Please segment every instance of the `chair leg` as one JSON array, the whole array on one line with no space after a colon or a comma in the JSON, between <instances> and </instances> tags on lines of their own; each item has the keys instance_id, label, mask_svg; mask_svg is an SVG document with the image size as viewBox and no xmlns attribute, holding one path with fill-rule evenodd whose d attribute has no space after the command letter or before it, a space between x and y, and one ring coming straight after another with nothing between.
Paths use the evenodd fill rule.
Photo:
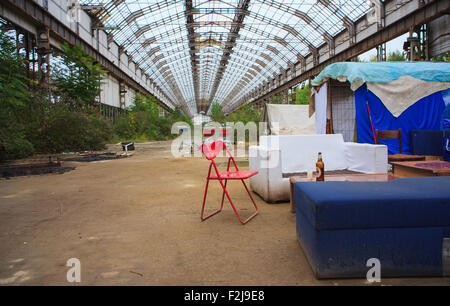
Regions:
<instances>
[{"instance_id":1,"label":"chair leg","mask_svg":"<svg viewBox=\"0 0 450 306\"><path fill-rule=\"evenodd\" d=\"M204 221L209 218L213 216L221 211L223 207L223 201L222 199L222 204L220 208L212 213L205 217L203 217L204 213L204 209L205 207L207 194L209 183L209 179L208 177L205 189L203 203L201 213L201 220Z\"/></svg>"},{"instance_id":2,"label":"chair leg","mask_svg":"<svg viewBox=\"0 0 450 306\"><path fill-rule=\"evenodd\" d=\"M259 211L258 212L258 208L251 195L244 181L245 180L240 180L243 182L244 186L248 193L256 209L256 212L246 219L244 220L243 221L239 214L232 201L226 189L226 185L225 187L220 179L219 181L220 183L224 191L224 192L228 199L236 215L239 220L243 225L247 223L257 215Z\"/></svg>"},{"instance_id":3,"label":"chair leg","mask_svg":"<svg viewBox=\"0 0 450 306\"><path fill-rule=\"evenodd\" d=\"M225 195L225 191L223 191L221 205L221 210L223 207L224 199ZM226 189L227 183L228 180L226 178L225 183L224 187L225 186Z\"/></svg>"},{"instance_id":4,"label":"chair leg","mask_svg":"<svg viewBox=\"0 0 450 306\"><path fill-rule=\"evenodd\" d=\"M255 213L246 219L243 224L247 223L249 221L253 218L259 213L259 209L254 200L244 180L241 180L251 200L255 208Z\"/></svg>"}]
</instances>

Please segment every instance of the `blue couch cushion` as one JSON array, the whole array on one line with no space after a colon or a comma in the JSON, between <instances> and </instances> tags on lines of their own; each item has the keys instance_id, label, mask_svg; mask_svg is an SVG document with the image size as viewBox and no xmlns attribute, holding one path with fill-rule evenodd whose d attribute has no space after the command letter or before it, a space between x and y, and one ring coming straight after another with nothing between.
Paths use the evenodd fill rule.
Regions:
<instances>
[{"instance_id":1,"label":"blue couch cushion","mask_svg":"<svg viewBox=\"0 0 450 306\"><path fill-rule=\"evenodd\" d=\"M297 213L302 213L316 230L347 229L364 229L390 227L423 227L450 226L450 177L429 177L425 178L411 178L399 179L388 182L299 182L294 184L294 195Z\"/></svg>"}]
</instances>

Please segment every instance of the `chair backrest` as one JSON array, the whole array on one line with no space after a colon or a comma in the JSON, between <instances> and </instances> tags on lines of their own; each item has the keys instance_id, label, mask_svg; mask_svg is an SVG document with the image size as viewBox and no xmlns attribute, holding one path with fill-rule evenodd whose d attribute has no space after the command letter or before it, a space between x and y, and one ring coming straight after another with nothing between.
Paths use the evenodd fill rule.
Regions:
<instances>
[{"instance_id":1,"label":"chair backrest","mask_svg":"<svg viewBox=\"0 0 450 306\"><path fill-rule=\"evenodd\" d=\"M399 143L399 152L401 155L402 151L402 142L401 140L402 136L401 129L397 129L399 130L384 130L382 131L376 130L376 144L378 144L378 140L381 139L398 139Z\"/></svg>"},{"instance_id":2,"label":"chair backrest","mask_svg":"<svg viewBox=\"0 0 450 306\"><path fill-rule=\"evenodd\" d=\"M282 173L291 173L306 172L310 170L315 170L315 166L318 158L318 153L322 152L326 170L330 171L347 169L349 165L346 158L345 147L345 143L342 134L320 134L318 135L292 135L260 136L260 146L272 149L280 149L281 153L281 167Z\"/></svg>"},{"instance_id":3,"label":"chair backrest","mask_svg":"<svg viewBox=\"0 0 450 306\"><path fill-rule=\"evenodd\" d=\"M205 129L203 132L203 136L206 137L211 137L215 134L215 130L213 129Z\"/></svg>"},{"instance_id":4,"label":"chair backrest","mask_svg":"<svg viewBox=\"0 0 450 306\"><path fill-rule=\"evenodd\" d=\"M227 150L227 149L223 141L219 140L218 140L208 144L209 143L203 144L201 148L203 153L208 160L212 160L216 158L219 153L223 150Z\"/></svg>"}]
</instances>

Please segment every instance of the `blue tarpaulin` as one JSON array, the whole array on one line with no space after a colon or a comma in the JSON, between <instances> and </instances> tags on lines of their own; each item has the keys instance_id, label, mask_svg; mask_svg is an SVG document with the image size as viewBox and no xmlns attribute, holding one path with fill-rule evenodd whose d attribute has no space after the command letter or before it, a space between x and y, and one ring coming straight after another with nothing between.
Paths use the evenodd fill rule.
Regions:
<instances>
[{"instance_id":1,"label":"blue tarpaulin","mask_svg":"<svg viewBox=\"0 0 450 306\"><path fill-rule=\"evenodd\" d=\"M366 103L367 100L369 106L374 130L393 130L402 129L402 154L410 154L409 137L409 131L414 129L435 130L439 130L441 127L442 118L445 107L443 96L443 92L438 92L433 94L418 101L403 112L400 116L396 118L391 114L378 97L368 90L366 85L362 85L355 93L356 118L357 140L358 143L374 143L374 139ZM388 145L388 154L395 154L399 153L399 147L398 140L394 139L388 139L384 140L379 140L379 143Z\"/></svg>"}]
</instances>

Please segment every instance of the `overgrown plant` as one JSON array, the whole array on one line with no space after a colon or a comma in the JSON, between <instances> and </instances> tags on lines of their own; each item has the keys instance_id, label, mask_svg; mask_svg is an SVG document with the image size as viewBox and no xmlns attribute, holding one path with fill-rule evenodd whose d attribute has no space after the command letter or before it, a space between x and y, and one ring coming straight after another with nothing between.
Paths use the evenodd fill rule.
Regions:
<instances>
[{"instance_id":1,"label":"overgrown plant","mask_svg":"<svg viewBox=\"0 0 450 306\"><path fill-rule=\"evenodd\" d=\"M249 122L255 122L258 126L258 124L262 119L262 113L250 103L246 103L241 106L237 109L228 115L225 119L226 122L242 122L245 124Z\"/></svg>"},{"instance_id":2,"label":"overgrown plant","mask_svg":"<svg viewBox=\"0 0 450 306\"><path fill-rule=\"evenodd\" d=\"M42 92L33 87L34 83L26 77L27 61L22 55L18 53L13 38L0 31L0 160L5 160L25 157L35 153L54 153L68 151L79 151L101 149L113 134L112 126L110 122L96 114L93 107L100 88L101 76L103 72L98 64L91 58L83 54L78 47L62 46L66 53L62 56L63 60L56 65L55 86L53 103L49 103L48 96L44 97Z\"/></svg>"},{"instance_id":3,"label":"overgrown plant","mask_svg":"<svg viewBox=\"0 0 450 306\"><path fill-rule=\"evenodd\" d=\"M306 105L308 106L311 93L311 88L310 90L309 84L304 84L306 85L302 88L297 88L296 93L296 100L295 104Z\"/></svg>"},{"instance_id":4,"label":"overgrown plant","mask_svg":"<svg viewBox=\"0 0 450 306\"><path fill-rule=\"evenodd\" d=\"M174 110L162 116L161 115L162 108L156 103L156 101L154 97L137 94L134 101L134 105L128 108L128 113L120 117L115 126L115 132L119 139L128 141L137 140L165 140L174 138L176 135L171 135L171 127L176 122L182 121L187 122L192 125L190 118L183 114L178 110Z\"/></svg>"},{"instance_id":5,"label":"overgrown plant","mask_svg":"<svg viewBox=\"0 0 450 306\"><path fill-rule=\"evenodd\" d=\"M18 106L23 106L30 97L28 90L28 80L26 76L26 61L17 51L13 39L5 34L4 32L0 31L0 100L2 104L2 109L7 108L15 108Z\"/></svg>"},{"instance_id":6,"label":"overgrown plant","mask_svg":"<svg viewBox=\"0 0 450 306\"><path fill-rule=\"evenodd\" d=\"M13 39L0 31L0 160L5 160L25 157L35 153L47 153L76 152L103 149L106 142L120 140L164 140L177 136L171 134L171 125L178 121L186 121L192 125L189 118L176 110L160 117L161 108L152 97L137 95L133 106L113 125L111 121L99 115L97 104L97 99L100 93L102 78L105 72L99 64L91 57L86 55L79 46L70 46L66 43L62 47L63 54L52 61L52 71L51 84L53 100L48 99L48 93L32 87L34 83L26 77L27 63L26 59L18 53Z\"/></svg>"},{"instance_id":7,"label":"overgrown plant","mask_svg":"<svg viewBox=\"0 0 450 306\"><path fill-rule=\"evenodd\" d=\"M15 47L14 40L5 33L0 31L0 132L0 160L8 159L16 157L24 157L34 153L33 145L26 138L26 129L24 123L19 119L23 112L23 108L30 100L31 96L28 90L28 80L26 77L26 63L24 58L18 54Z\"/></svg>"},{"instance_id":8,"label":"overgrown plant","mask_svg":"<svg viewBox=\"0 0 450 306\"><path fill-rule=\"evenodd\" d=\"M211 114L210 116L212 121L222 123L224 123L225 117L225 115L220 104L218 102L214 102L211 107Z\"/></svg>"},{"instance_id":9,"label":"overgrown plant","mask_svg":"<svg viewBox=\"0 0 450 306\"><path fill-rule=\"evenodd\" d=\"M386 59L387 62L397 62L406 61L407 59L406 57L401 51L397 50L395 51L389 52ZM369 59L370 62L378 62L378 58L376 54Z\"/></svg>"},{"instance_id":10,"label":"overgrown plant","mask_svg":"<svg viewBox=\"0 0 450 306\"><path fill-rule=\"evenodd\" d=\"M258 134L259 128L259 122L262 121L262 112L260 111L250 103L245 103L237 109L225 117L225 122L230 122L234 123L241 122L245 125L250 122L254 122L256 126ZM245 139L249 142L249 134L250 133L246 132ZM235 128L234 133L234 139L237 139L237 131Z\"/></svg>"},{"instance_id":11,"label":"overgrown plant","mask_svg":"<svg viewBox=\"0 0 450 306\"><path fill-rule=\"evenodd\" d=\"M81 46L74 46L64 43L61 48L63 53L60 57L60 61L53 67L52 76L56 89L55 93L62 102L72 109L82 109L86 111L91 111L96 104L97 98L100 93L100 87L102 83L103 76L106 72L99 63L98 63L91 57L86 55L82 50Z\"/></svg>"},{"instance_id":12,"label":"overgrown plant","mask_svg":"<svg viewBox=\"0 0 450 306\"><path fill-rule=\"evenodd\" d=\"M432 57L431 60L433 62L448 62L446 63L450 62L450 52L449 52L442 54L438 56Z\"/></svg>"}]
</instances>

